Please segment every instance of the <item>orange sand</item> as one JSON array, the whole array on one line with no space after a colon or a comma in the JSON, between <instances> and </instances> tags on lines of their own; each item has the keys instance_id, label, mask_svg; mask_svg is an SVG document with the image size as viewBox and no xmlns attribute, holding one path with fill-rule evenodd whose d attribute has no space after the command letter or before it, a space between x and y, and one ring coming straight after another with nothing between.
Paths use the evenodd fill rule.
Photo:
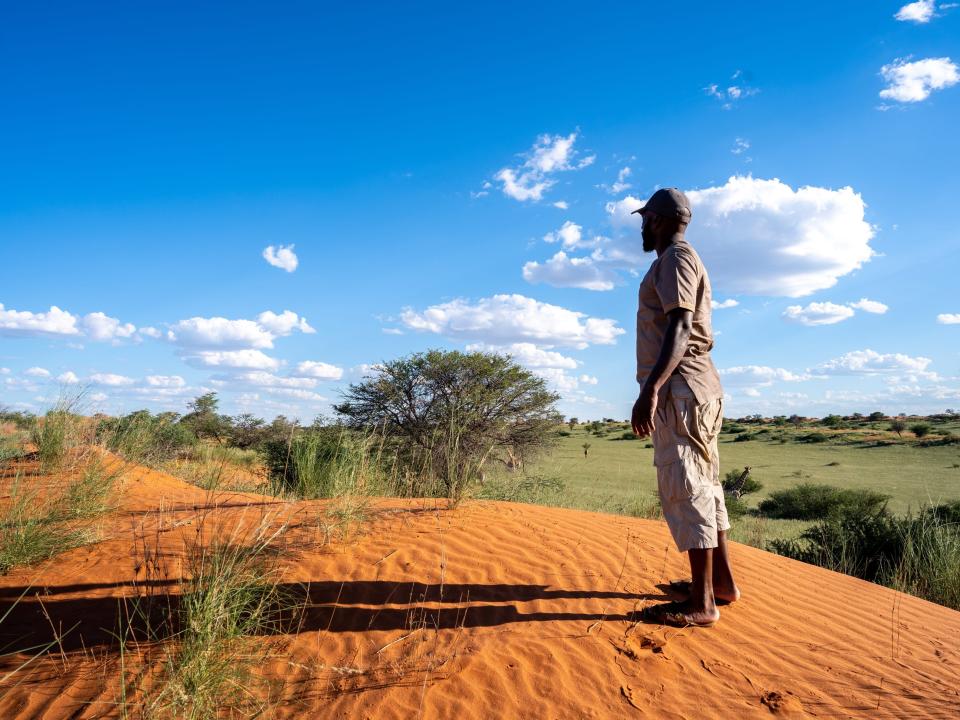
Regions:
<instances>
[{"instance_id":1,"label":"orange sand","mask_svg":"<svg viewBox=\"0 0 960 720\"><path fill-rule=\"evenodd\" d=\"M177 591L184 540L215 527L257 522L265 512L290 522L283 578L307 605L298 631L270 639L277 649L262 671L276 680L279 718L720 718L780 717L960 718L960 613L868 583L734 543L731 553L744 599L724 609L715 629L671 629L632 620L630 612L669 598L659 585L686 574L685 557L676 552L662 522L507 503L468 503L453 511L434 501L383 500L374 504L371 521L354 537L330 540L318 521L323 503L287 503L251 494L211 495L169 476L139 468L128 474L120 509L103 522L104 542L62 554L42 566L19 569L0 579L0 601L5 609L29 585L31 589L0 628L0 646L20 647L49 640L52 628L78 627L53 650L0 689L0 718L89 718L118 716L118 662L114 639L119 601L136 581L160 594ZM151 570L143 565L144 548L160 550ZM0 658L0 677L24 658Z\"/></svg>"}]
</instances>

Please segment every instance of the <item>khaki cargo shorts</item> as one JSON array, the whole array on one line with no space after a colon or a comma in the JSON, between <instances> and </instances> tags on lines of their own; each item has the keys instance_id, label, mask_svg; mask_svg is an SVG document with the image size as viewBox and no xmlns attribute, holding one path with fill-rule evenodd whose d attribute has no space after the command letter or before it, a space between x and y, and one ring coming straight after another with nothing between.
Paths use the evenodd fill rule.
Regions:
<instances>
[{"instance_id":1,"label":"khaki cargo shorts","mask_svg":"<svg viewBox=\"0 0 960 720\"><path fill-rule=\"evenodd\" d=\"M673 375L659 398L652 437L654 448L654 463L657 468L658 490L665 519L680 552L697 549L718 547L717 533L730 528L722 487L719 478L719 456L717 440L722 424L722 398L699 405L682 375Z\"/></svg>"}]
</instances>

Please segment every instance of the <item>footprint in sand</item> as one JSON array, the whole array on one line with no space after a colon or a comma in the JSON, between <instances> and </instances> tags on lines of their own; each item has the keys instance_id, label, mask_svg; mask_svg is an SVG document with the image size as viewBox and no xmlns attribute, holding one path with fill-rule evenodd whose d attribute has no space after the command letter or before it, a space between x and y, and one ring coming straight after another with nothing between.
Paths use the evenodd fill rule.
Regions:
<instances>
[{"instance_id":1,"label":"footprint in sand","mask_svg":"<svg viewBox=\"0 0 960 720\"><path fill-rule=\"evenodd\" d=\"M797 697L788 692L784 693L777 691L767 691L762 694L759 701L768 708L772 714L784 717L805 717L806 713L804 712L802 704Z\"/></svg>"}]
</instances>

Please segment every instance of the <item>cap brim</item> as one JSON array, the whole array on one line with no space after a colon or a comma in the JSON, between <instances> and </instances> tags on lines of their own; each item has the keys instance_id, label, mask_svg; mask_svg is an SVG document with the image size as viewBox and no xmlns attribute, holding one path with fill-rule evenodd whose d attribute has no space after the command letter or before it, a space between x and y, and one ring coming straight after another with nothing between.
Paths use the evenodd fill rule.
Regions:
<instances>
[{"instance_id":1,"label":"cap brim","mask_svg":"<svg viewBox=\"0 0 960 720\"><path fill-rule=\"evenodd\" d=\"M641 214L647 210L647 206L646 205L644 206L631 212L630 214Z\"/></svg>"}]
</instances>

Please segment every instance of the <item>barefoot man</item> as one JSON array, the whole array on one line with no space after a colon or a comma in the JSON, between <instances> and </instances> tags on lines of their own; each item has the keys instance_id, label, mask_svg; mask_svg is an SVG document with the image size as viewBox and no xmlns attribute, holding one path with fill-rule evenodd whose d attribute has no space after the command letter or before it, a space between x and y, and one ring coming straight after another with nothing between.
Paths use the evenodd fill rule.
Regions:
<instances>
[{"instance_id":1,"label":"barefoot man","mask_svg":"<svg viewBox=\"0 0 960 720\"><path fill-rule=\"evenodd\" d=\"M684 236L693 215L686 195L676 188L657 189L645 206L633 212L641 214L643 251L658 253L640 285L636 340L637 380L642 388L632 410L632 428L639 437L651 436L663 514L679 550L688 553L692 577L688 598L683 602L652 608L656 617L675 624L711 626L721 617L717 605L732 602L740 597L728 561L726 532L730 527L719 477L718 437L722 422L722 391L719 375L710 357L713 341L711 326L711 286L703 262Z\"/></svg>"}]
</instances>

